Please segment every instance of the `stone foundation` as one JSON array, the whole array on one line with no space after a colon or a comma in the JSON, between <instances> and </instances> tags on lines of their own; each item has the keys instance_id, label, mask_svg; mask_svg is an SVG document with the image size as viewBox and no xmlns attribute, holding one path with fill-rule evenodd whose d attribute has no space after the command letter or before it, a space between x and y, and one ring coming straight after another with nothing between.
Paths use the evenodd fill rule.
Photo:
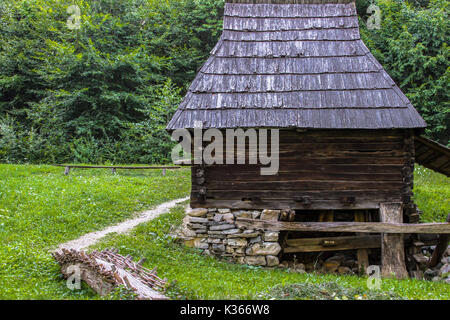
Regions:
<instances>
[{"instance_id":1,"label":"stone foundation","mask_svg":"<svg viewBox=\"0 0 450 320\"><path fill-rule=\"evenodd\" d=\"M188 212L185 221L185 234L188 238L185 242L186 244L199 249L205 254L216 256L226 257L235 262L242 264L261 266L279 266L279 255L281 251L281 247L278 242L279 238L279 232L275 232L253 229L248 229L238 228L235 224L236 217L245 218L267 220L278 220L283 211L279 210L241 210L219 209L193 209Z\"/></svg>"}]
</instances>

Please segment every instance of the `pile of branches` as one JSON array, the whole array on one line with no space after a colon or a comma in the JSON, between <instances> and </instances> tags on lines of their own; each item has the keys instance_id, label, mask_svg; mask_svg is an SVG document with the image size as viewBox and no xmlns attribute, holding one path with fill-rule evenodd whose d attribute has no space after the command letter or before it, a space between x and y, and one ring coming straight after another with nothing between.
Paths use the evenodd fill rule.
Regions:
<instances>
[{"instance_id":1,"label":"pile of branches","mask_svg":"<svg viewBox=\"0 0 450 320\"><path fill-rule=\"evenodd\" d=\"M142 266L144 258L135 263L130 255L125 257L117 253L117 249L108 249L100 252L96 251L89 253L82 251L71 249L62 249L52 254L54 258L60 265L63 276L67 279L78 275L82 281L86 283L96 292L101 295L105 295L122 285L135 293L137 298L141 300L165 300L169 299L164 295L167 281L159 278L156 273L156 266L152 271Z\"/></svg>"}]
</instances>

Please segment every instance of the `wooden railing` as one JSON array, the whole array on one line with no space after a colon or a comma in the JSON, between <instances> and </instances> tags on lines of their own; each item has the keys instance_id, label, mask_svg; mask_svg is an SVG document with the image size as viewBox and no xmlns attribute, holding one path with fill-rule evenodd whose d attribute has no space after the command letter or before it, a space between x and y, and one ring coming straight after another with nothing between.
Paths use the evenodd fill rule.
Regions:
<instances>
[{"instance_id":1,"label":"wooden railing","mask_svg":"<svg viewBox=\"0 0 450 320\"><path fill-rule=\"evenodd\" d=\"M166 170L174 170L182 168L179 166L109 166L87 165L71 165L58 164L52 166L60 167L64 167L65 169L64 175L68 175L70 173L70 169L74 168L81 169L109 169L114 173L115 173L117 169L126 170L162 170L163 177L164 176L166 175Z\"/></svg>"}]
</instances>

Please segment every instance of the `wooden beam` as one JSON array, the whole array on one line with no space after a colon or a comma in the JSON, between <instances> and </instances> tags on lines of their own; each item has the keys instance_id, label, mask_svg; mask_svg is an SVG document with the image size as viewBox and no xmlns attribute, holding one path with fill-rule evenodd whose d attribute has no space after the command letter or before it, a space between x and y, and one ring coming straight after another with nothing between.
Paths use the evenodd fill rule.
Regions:
<instances>
[{"instance_id":1,"label":"wooden beam","mask_svg":"<svg viewBox=\"0 0 450 320\"><path fill-rule=\"evenodd\" d=\"M247 219L243 218L238 218L235 224L239 227L255 229L262 229L272 231L293 231L316 232L340 232L363 233L376 233L399 234L417 233L422 234L450 234L450 223L435 223L413 224L396 223L376 222L293 222L271 221Z\"/></svg>"},{"instance_id":2,"label":"wooden beam","mask_svg":"<svg viewBox=\"0 0 450 320\"><path fill-rule=\"evenodd\" d=\"M360 274L365 274L367 269L369 266L369 253L367 249L365 248L359 248L357 251L358 271L359 269ZM367 222L366 216L366 212L357 211L359 212L355 212L355 222ZM381 245L379 241L380 247Z\"/></svg>"},{"instance_id":3,"label":"wooden beam","mask_svg":"<svg viewBox=\"0 0 450 320\"><path fill-rule=\"evenodd\" d=\"M446 234L440 234L439 237L436 247L430 260L428 266L429 267L431 268L436 266L440 261L443 255L447 249L450 241L450 235ZM447 222L450 223L450 213L447 218Z\"/></svg>"},{"instance_id":4,"label":"wooden beam","mask_svg":"<svg viewBox=\"0 0 450 320\"><path fill-rule=\"evenodd\" d=\"M375 248L381 248L381 237L377 235L375 236L357 236L335 237L314 238L294 239L288 239L286 242L286 248L284 249L284 253L304 252L333 251Z\"/></svg>"},{"instance_id":5,"label":"wooden beam","mask_svg":"<svg viewBox=\"0 0 450 320\"><path fill-rule=\"evenodd\" d=\"M400 279L409 277L406 269L405 258L404 243L403 234L393 234L383 233L381 238L382 238L381 244L382 250L382 277L395 277ZM403 223L403 203L380 203L380 221L387 223Z\"/></svg>"},{"instance_id":6,"label":"wooden beam","mask_svg":"<svg viewBox=\"0 0 450 320\"><path fill-rule=\"evenodd\" d=\"M73 168L84 169L120 169L133 170L162 169L172 170L175 169L179 169L182 167L178 166L101 166L91 165L93 166L85 165L58 165L56 164L51 166L60 167L64 167L69 169Z\"/></svg>"}]
</instances>

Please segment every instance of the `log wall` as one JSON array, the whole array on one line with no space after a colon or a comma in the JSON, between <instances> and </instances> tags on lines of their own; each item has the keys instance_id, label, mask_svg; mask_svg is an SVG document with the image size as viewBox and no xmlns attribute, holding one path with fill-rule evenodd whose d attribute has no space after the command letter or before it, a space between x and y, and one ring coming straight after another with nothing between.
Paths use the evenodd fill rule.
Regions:
<instances>
[{"instance_id":1,"label":"log wall","mask_svg":"<svg viewBox=\"0 0 450 320\"><path fill-rule=\"evenodd\" d=\"M414 146L413 133L409 130L315 130L300 132L293 130L280 131L279 173L273 176L261 176L260 165L197 165L192 167L192 183L191 204L192 208L271 209L322 210L327 209L378 209L381 202L403 202L406 214L413 212L415 208L411 198L412 194L414 162Z\"/></svg>"}]
</instances>

